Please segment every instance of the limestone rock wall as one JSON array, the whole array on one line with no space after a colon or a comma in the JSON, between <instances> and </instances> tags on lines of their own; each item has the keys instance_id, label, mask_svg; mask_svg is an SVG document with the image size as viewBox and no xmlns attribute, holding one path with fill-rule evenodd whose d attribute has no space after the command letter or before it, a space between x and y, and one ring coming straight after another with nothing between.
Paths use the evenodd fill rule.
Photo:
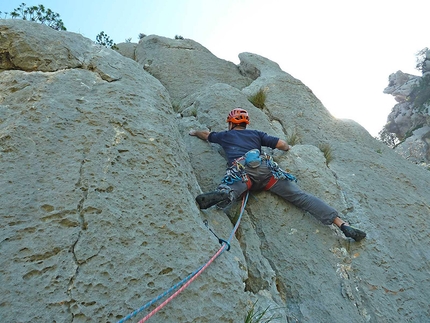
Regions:
<instances>
[{"instance_id":1,"label":"limestone rock wall","mask_svg":"<svg viewBox=\"0 0 430 323\"><path fill-rule=\"evenodd\" d=\"M286 139L297 133L300 139L290 152L269 151L281 165L296 175L302 188L322 198L338 209L342 217L368 232L368 238L359 244L348 240L334 226L323 226L307 214L267 192L252 193L229 252L225 252L183 292L153 317L148 322L242 322L252 304L274 318L273 322L345 322L424 322L430 315L428 304L429 232L430 199L428 195L429 172L410 163L373 138L359 125L351 121L334 119L305 85L267 59L251 53L241 53L239 66L217 58L201 45L189 40L171 40L156 36L145 37L139 44L127 45L127 57L96 45L77 34L55 31L43 25L18 20L0 20L0 156L2 184L0 194L1 237L0 242L0 317L2 322L116 322L169 288L205 263L220 248L217 240L204 223L221 238L229 238L238 209L231 209L227 214L215 208L199 211L193 198L201 192L213 189L222 177L226 163L220 148L187 135L190 129L224 130L227 112L239 105L251 114L251 126ZM248 101L248 96L262 88L267 92L266 108L258 109ZM328 165L319 144L330 144L334 158ZM147 310L129 321L136 322L145 315Z\"/></svg>"},{"instance_id":2,"label":"limestone rock wall","mask_svg":"<svg viewBox=\"0 0 430 323\"><path fill-rule=\"evenodd\" d=\"M422 76L418 76L405 73L398 71L389 76L389 85L384 89L384 93L393 95L397 103L393 108L387 119L387 123L384 127L385 131L395 135L400 142L395 148L395 151L405 158L414 163L423 166L428 169L430 164L430 102L425 102L419 106L414 105L414 100L409 97L415 97L414 90L422 83L428 84L430 79L430 50L427 50L425 58L422 64Z\"/></svg>"},{"instance_id":3,"label":"limestone rock wall","mask_svg":"<svg viewBox=\"0 0 430 323\"><path fill-rule=\"evenodd\" d=\"M217 83L225 83L240 89L250 84L251 80L238 73L238 67L232 63L215 57L211 52L201 45L192 40L186 39L171 39L154 35L150 35L141 39L135 51L135 57L136 61L143 65L144 69L160 80L169 92L174 106L178 105L182 99L204 87ZM193 68L189 69L190 64Z\"/></svg>"},{"instance_id":4,"label":"limestone rock wall","mask_svg":"<svg viewBox=\"0 0 430 323\"><path fill-rule=\"evenodd\" d=\"M10 47L2 47L2 52L7 51L14 69L1 71L0 89L1 192L1 293L0 316L2 322L115 322L199 267L217 250L218 244L204 226L193 198L199 190L184 143L179 133L168 93L163 86L136 63L112 51L96 46L85 40L86 50L76 67L66 62L79 60L68 55L81 46L82 36L57 32L41 25L9 20L1 22L1 35L11 40ZM219 268L190 287L188 296L173 304L167 314L159 313L157 320L173 317L180 322L209 320L216 310L210 310L219 298L229 297L228 303L245 308L244 297L236 296L243 289L242 276L247 274L237 266L242 257L236 245L236 258L223 258L218 261ZM57 48L71 48L55 54L57 61L47 70L26 71L31 62L15 53L15 43L31 42L38 37L52 39ZM243 315L226 306L222 313L217 314L221 321L235 321ZM194 305L214 284L218 290L196 311ZM37 53L25 52L31 61L44 61L44 51L37 47ZM69 44L62 40L63 33L75 39ZM45 55L50 55L57 49L53 45ZM17 34L22 28L29 32Z\"/></svg>"}]
</instances>

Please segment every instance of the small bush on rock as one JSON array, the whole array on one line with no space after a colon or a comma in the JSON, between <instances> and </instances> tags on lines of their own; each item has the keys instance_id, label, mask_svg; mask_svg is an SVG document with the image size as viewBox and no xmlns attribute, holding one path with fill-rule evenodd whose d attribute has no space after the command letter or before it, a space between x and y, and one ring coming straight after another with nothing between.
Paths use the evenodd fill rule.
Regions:
<instances>
[{"instance_id":1,"label":"small bush on rock","mask_svg":"<svg viewBox=\"0 0 430 323\"><path fill-rule=\"evenodd\" d=\"M416 54L416 63L417 61L416 68L417 70L422 71L424 70L424 67L426 59L426 55L429 50L429 48L425 47Z\"/></svg>"},{"instance_id":2,"label":"small bush on rock","mask_svg":"<svg viewBox=\"0 0 430 323\"><path fill-rule=\"evenodd\" d=\"M430 75L425 75L420 79L418 84L416 85L415 86L409 97L409 100L413 101L414 107L418 109L418 112L423 112L426 106L430 104Z\"/></svg>"},{"instance_id":3,"label":"small bush on rock","mask_svg":"<svg viewBox=\"0 0 430 323\"><path fill-rule=\"evenodd\" d=\"M119 49L110 37L102 31L96 36L96 44L98 44L104 46L108 48L115 49Z\"/></svg>"},{"instance_id":4,"label":"small bush on rock","mask_svg":"<svg viewBox=\"0 0 430 323\"><path fill-rule=\"evenodd\" d=\"M332 149L330 145L328 143L324 143L319 145L319 149L322 151L326 160L326 164L328 167L328 165L333 159Z\"/></svg>"},{"instance_id":5,"label":"small bush on rock","mask_svg":"<svg viewBox=\"0 0 430 323\"><path fill-rule=\"evenodd\" d=\"M264 318L264 317L269 309L269 306L265 309L260 311L256 311L255 307L257 302L255 302L247 313L247 315L245 318L244 323L268 323L275 319L273 315L268 318Z\"/></svg>"},{"instance_id":6,"label":"small bush on rock","mask_svg":"<svg viewBox=\"0 0 430 323\"><path fill-rule=\"evenodd\" d=\"M375 139L377 139L384 143L389 147L391 148L395 148L400 142L400 141L395 134L390 132L387 128L387 124L379 133L379 137Z\"/></svg>"},{"instance_id":7,"label":"small bush on rock","mask_svg":"<svg viewBox=\"0 0 430 323\"><path fill-rule=\"evenodd\" d=\"M301 138L297 131L297 129L294 129L292 133L288 136L287 141L288 144L292 146L299 144L301 142Z\"/></svg>"},{"instance_id":8,"label":"small bush on rock","mask_svg":"<svg viewBox=\"0 0 430 323\"><path fill-rule=\"evenodd\" d=\"M263 109L265 106L265 102L267 97L266 93L264 89L260 89L258 92L253 95L251 95L248 99L254 106L260 109Z\"/></svg>"},{"instance_id":9,"label":"small bush on rock","mask_svg":"<svg viewBox=\"0 0 430 323\"><path fill-rule=\"evenodd\" d=\"M42 5L27 7L25 3L21 3L21 5L10 13L10 17L13 19L18 18L25 20L37 22L44 24L56 30L67 30L62 21L59 14L54 12L50 9L47 9ZM8 13L5 12L5 18L7 17Z\"/></svg>"}]
</instances>

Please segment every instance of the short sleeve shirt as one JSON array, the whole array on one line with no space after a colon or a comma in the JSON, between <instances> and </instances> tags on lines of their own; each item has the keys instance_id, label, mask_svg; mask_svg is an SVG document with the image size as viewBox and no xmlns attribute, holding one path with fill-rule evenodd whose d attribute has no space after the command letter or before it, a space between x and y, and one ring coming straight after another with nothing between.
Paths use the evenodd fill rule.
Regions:
<instances>
[{"instance_id":1,"label":"short sleeve shirt","mask_svg":"<svg viewBox=\"0 0 430 323\"><path fill-rule=\"evenodd\" d=\"M235 159L242 157L247 152L253 149L258 149L260 152L263 145L274 149L279 141L278 137L271 136L264 132L257 130L250 130L246 129L244 130L233 130L218 132L211 132L208 137L208 142L216 143L222 146L227 156L228 164L231 165Z\"/></svg>"}]
</instances>

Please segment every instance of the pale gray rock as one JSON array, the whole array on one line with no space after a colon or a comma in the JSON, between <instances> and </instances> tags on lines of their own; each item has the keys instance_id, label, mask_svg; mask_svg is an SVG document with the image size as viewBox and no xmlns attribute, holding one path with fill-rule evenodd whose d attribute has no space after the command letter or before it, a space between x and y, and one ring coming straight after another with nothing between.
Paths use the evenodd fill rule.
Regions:
<instances>
[{"instance_id":1,"label":"pale gray rock","mask_svg":"<svg viewBox=\"0 0 430 323\"><path fill-rule=\"evenodd\" d=\"M193 198L199 191L183 141L179 134L167 91L158 81L143 70L140 65L111 50L90 46L85 56L90 68L71 68L55 71L24 71L15 69L0 72L0 160L2 166L0 268L2 300L0 306L1 322L91 322L115 322L204 264L220 246L203 224ZM208 322L215 316L221 321L232 322L240 320L246 307L247 296L242 293L246 272L238 265L245 262L236 242L233 251L216 261L218 269L193 284L186 292L187 296L172 304L168 313L158 313L158 319ZM80 35L70 34L65 38L51 28L41 26L38 34L71 52L82 46ZM11 31L17 44L28 43L29 47L38 40L15 31L40 27L29 22L0 20L4 37ZM227 218L214 215L211 219L217 232L225 236L231 227ZM45 70L44 57L50 57L51 51L40 49L36 60ZM195 304L199 304L205 289L211 296L195 311ZM13 61L21 61L26 66L25 60L15 56ZM65 60L60 66L72 66ZM9 51L19 53L13 46Z\"/></svg>"},{"instance_id":2,"label":"pale gray rock","mask_svg":"<svg viewBox=\"0 0 430 323\"><path fill-rule=\"evenodd\" d=\"M143 68L161 81L168 91L174 104L178 104L180 100L200 89L218 83L224 83L240 89L252 83L250 79L241 75L237 66L230 62L220 59L215 56L207 49L193 40L187 39L171 39L154 35L143 37L137 46L135 54L137 63L138 62L145 67ZM194 68L189 69L190 63Z\"/></svg>"},{"instance_id":3,"label":"pale gray rock","mask_svg":"<svg viewBox=\"0 0 430 323\"><path fill-rule=\"evenodd\" d=\"M400 143L395 149L398 153L414 163L419 164L427 168L430 164L430 146L428 143L428 131L427 129L430 125L430 103L425 104L421 107L416 107L409 97L427 74L424 63L422 77L404 73L399 71L390 75L389 80L389 86L385 88L384 93L393 95L395 99L398 103L394 106L387 118L387 123L384 127L385 131L393 134L399 139ZM428 57L430 51L427 54Z\"/></svg>"},{"instance_id":4,"label":"pale gray rock","mask_svg":"<svg viewBox=\"0 0 430 323\"><path fill-rule=\"evenodd\" d=\"M122 43L116 44L116 48L113 48L122 55L131 59L134 60L136 59L135 55L135 51L137 46L137 43L127 42Z\"/></svg>"},{"instance_id":5,"label":"pale gray rock","mask_svg":"<svg viewBox=\"0 0 430 323\"><path fill-rule=\"evenodd\" d=\"M403 102L407 100L407 98L411 93L413 89L417 84L420 78L421 77L401 72L403 71L398 71L389 76L389 85L384 89L384 93L393 95L398 102Z\"/></svg>"},{"instance_id":6,"label":"pale gray rock","mask_svg":"<svg viewBox=\"0 0 430 323\"><path fill-rule=\"evenodd\" d=\"M396 147L395 151L405 158L412 162L416 164L422 165L425 167L429 167L430 155L430 126L426 126L413 131L412 136L409 137L403 142Z\"/></svg>"},{"instance_id":7,"label":"pale gray rock","mask_svg":"<svg viewBox=\"0 0 430 323\"><path fill-rule=\"evenodd\" d=\"M148 321L158 322L242 322L253 304L276 322L425 322L429 315L429 229L430 199L428 194L429 172L409 162L372 137L356 122L333 118L308 87L268 59L252 53L241 53L239 66L220 60L200 45L190 40L170 40L156 36L146 36L136 49L138 63L112 50L98 47L77 34L56 31L24 21L0 20L1 39L15 39L6 46L1 42L2 53L14 53L0 72L0 156L2 184L0 190L1 239L0 244L0 316L4 322L116 322L170 288L209 260L220 247L216 236L227 240L240 210L234 205L227 214L218 209L199 210L193 198L201 192L214 189L223 177L226 164L221 148L188 135L191 129L226 130L226 115L231 108L241 106L251 113L251 127L285 139L297 132L301 140L288 152L267 150L281 166L297 176L300 187L334 205L342 217L368 233L368 237L360 243L351 242L335 226L323 226L309 215L268 192L252 192L237 233L232 239L230 251L224 252L186 289ZM61 55L57 63L46 63L51 51L40 47L35 55L31 48L41 39L72 54L69 61ZM265 108L259 110L248 101L249 96L262 88L268 93ZM333 159L329 164L319 147L322 143L332 147ZM148 309L129 321L136 322L147 314ZM20 31L38 27L37 35Z\"/></svg>"},{"instance_id":8,"label":"pale gray rock","mask_svg":"<svg viewBox=\"0 0 430 323\"><path fill-rule=\"evenodd\" d=\"M90 52L96 50L95 47L102 48L101 46L96 45L90 40L79 34L69 32L55 31L47 33L44 25L32 22L28 25L17 19L3 19L0 28L0 69L17 69L25 71L33 71L52 72L62 69L83 67L88 63L87 59ZM43 57L40 53L44 53Z\"/></svg>"}]
</instances>

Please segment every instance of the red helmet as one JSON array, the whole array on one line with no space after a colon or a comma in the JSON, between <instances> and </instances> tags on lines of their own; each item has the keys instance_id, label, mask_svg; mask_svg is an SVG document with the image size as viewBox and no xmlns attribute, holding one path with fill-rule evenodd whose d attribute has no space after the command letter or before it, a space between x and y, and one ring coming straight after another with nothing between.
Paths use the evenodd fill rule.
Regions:
<instances>
[{"instance_id":1,"label":"red helmet","mask_svg":"<svg viewBox=\"0 0 430 323\"><path fill-rule=\"evenodd\" d=\"M244 123L248 124L250 123L248 113L247 111L241 108L236 108L231 111L230 112L227 118L227 122L231 122L235 124L239 124Z\"/></svg>"}]
</instances>

